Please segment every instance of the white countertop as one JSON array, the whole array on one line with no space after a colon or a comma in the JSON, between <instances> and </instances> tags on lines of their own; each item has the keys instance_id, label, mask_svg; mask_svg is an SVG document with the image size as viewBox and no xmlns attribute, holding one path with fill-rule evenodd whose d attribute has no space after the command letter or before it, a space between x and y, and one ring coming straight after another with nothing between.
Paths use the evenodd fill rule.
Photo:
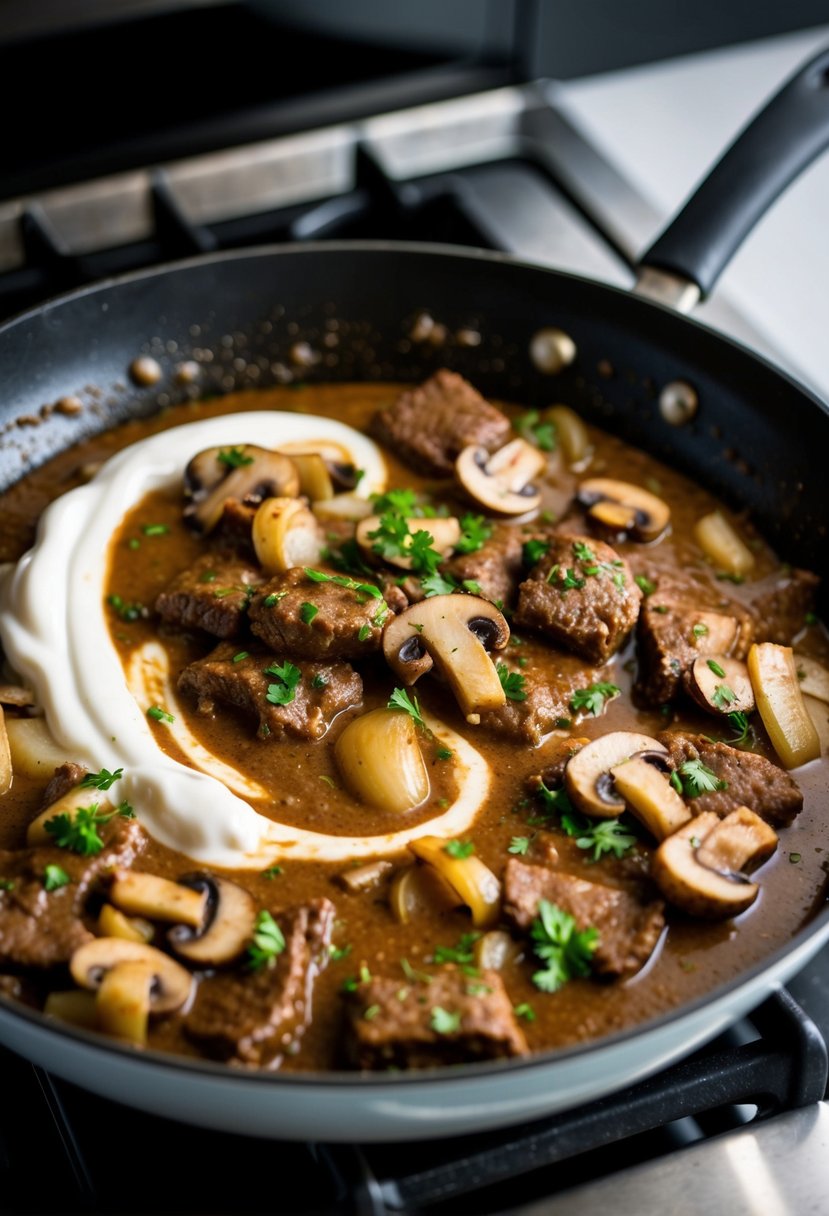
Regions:
<instances>
[{"instance_id":1,"label":"white countertop","mask_svg":"<svg viewBox=\"0 0 829 1216\"><path fill-rule=\"evenodd\" d=\"M674 213L746 121L797 67L829 43L828 26L571 82L562 86L563 99L585 133L665 219ZM827 152L785 192L754 230L722 276L715 293L743 314L764 338L758 348L781 362L829 400L829 156Z\"/></svg>"}]
</instances>

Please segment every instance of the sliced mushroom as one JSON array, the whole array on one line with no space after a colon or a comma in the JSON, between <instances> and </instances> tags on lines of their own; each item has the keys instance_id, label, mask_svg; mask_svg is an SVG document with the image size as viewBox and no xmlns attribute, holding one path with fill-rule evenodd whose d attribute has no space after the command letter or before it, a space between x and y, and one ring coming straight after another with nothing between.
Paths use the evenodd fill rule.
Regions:
<instances>
[{"instance_id":1,"label":"sliced mushroom","mask_svg":"<svg viewBox=\"0 0 829 1216\"><path fill-rule=\"evenodd\" d=\"M747 877L745 871L763 863L775 849L778 840L772 829L748 808L740 807L722 820L714 812L706 812L694 818L662 842L652 858L651 873L666 899L691 915L709 919L723 919L740 914L754 903L760 888Z\"/></svg>"},{"instance_id":2,"label":"sliced mushroom","mask_svg":"<svg viewBox=\"0 0 829 1216\"><path fill-rule=\"evenodd\" d=\"M404 813L422 804L430 794L430 780L421 750L417 727L408 713L382 707L352 719L337 739L334 750L337 763L346 785L355 796L369 805L394 814Z\"/></svg>"},{"instance_id":3,"label":"sliced mushroom","mask_svg":"<svg viewBox=\"0 0 829 1216\"><path fill-rule=\"evenodd\" d=\"M734 616L708 611L698 611L689 622L691 631L689 639L701 655L707 656L716 655L729 655L740 633L740 624Z\"/></svg>"},{"instance_id":4,"label":"sliced mushroom","mask_svg":"<svg viewBox=\"0 0 829 1216\"><path fill-rule=\"evenodd\" d=\"M207 893L152 874L124 869L117 869L113 871L108 893L110 901L121 911L131 915L145 916L151 919L198 927L203 924L207 901Z\"/></svg>"},{"instance_id":5,"label":"sliced mushroom","mask_svg":"<svg viewBox=\"0 0 829 1216\"><path fill-rule=\"evenodd\" d=\"M2 705L0 708L0 797L8 791L12 785L13 774L11 753Z\"/></svg>"},{"instance_id":6,"label":"sliced mushroom","mask_svg":"<svg viewBox=\"0 0 829 1216\"><path fill-rule=\"evenodd\" d=\"M115 937L136 942L150 942L155 934L154 926L146 919L137 917L129 918L111 904L105 903L101 908L98 918L97 927L101 936Z\"/></svg>"},{"instance_id":7,"label":"sliced mushroom","mask_svg":"<svg viewBox=\"0 0 829 1216\"><path fill-rule=\"evenodd\" d=\"M476 724L482 711L498 708L505 703L505 694L495 667L486 650L504 650L509 640L509 628L505 619L492 603L480 597L463 594L434 596L411 606L386 624L383 635L384 655L392 670L409 686L436 663L448 682L467 721Z\"/></svg>"},{"instance_id":8,"label":"sliced mushroom","mask_svg":"<svg viewBox=\"0 0 829 1216\"><path fill-rule=\"evenodd\" d=\"M594 739L573 756L567 763L564 774L566 791L576 807L588 815L603 818L615 818L625 810L625 802L616 791L610 770L638 753L644 753L657 759L667 755L667 749L652 737L634 732L616 731Z\"/></svg>"},{"instance_id":9,"label":"sliced mushroom","mask_svg":"<svg viewBox=\"0 0 829 1216\"><path fill-rule=\"evenodd\" d=\"M805 706L791 648L773 643L760 643L752 646L747 659L747 666L758 709L765 728L778 755L786 768L791 769L820 757L821 751L820 737Z\"/></svg>"},{"instance_id":10,"label":"sliced mushroom","mask_svg":"<svg viewBox=\"0 0 829 1216\"><path fill-rule=\"evenodd\" d=\"M98 937L78 948L71 957L70 970L73 978L79 987L94 991L98 990L105 975L120 964L140 962L147 964L152 969L151 1011L160 1014L175 1012L188 1004L193 990L193 979L190 973L169 956L149 945L110 937Z\"/></svg>"},{"instance_id":11,"label":"sliced mushroom","mask_svg":"<svg viewBox=\"0 0 829 1216\"><path fill-rule=\"evenodd\" d=\"M684 801L670 783L665 757L658 753L641 753L631 759L613 767L610 772L616 792L623 798L628 808L644 825L657 840L661 841L679 828L691 818L691 813Z\"/></svg>"},{"instance_id":12,"label":"sliced mushroom","mask_svg":"<svg viewBox=\"0 0 829 1216\"><path fill-rule=\"evenodd\" d=\"M581 482L577 500L588 509L588 515L591 520L617 537L626 536L633 540L646 542L656 540L670 524L670 509L663 499L634 484L607 478L593 478Z\"/></svg>"},{"instance_id":13,"label":"sliced mushroom","mask_svg":"<svg viewBox=\"0 0 829 1216\"><path fill-rule=\"evenodd\" d=\"M719 511L715 511L699 519L694 528L694 536L705 554L718 570L731 575L740 576L750 571L755 563L754 555L745 544L729 522Z\"/></svg>"},{"instance_id":14,"label":"sliced mushroom","mask_svg":"<svg viewBox=\"0 0 829 1216\"><path fill-rule=\"evenodd\" d=\"M458 479L469 496L478 504L488 510L502 515L520 515L536 509L540 503L540 493L531 480L546 467L546 455L524 439L517 438L492 454L485 448L472 445L463 449L457 459L455 467Z\"/></svg>"},{"instance_id":15,"label":"sliced mushroom","mask_svg":"<svg viewBox=\"0 0 829 1216\"><path fill-rule=\"evenodd\" d=\"M252 526L252 538L257 559L267 574L283 573L289 569L300 566L317 566L325 544L317 519L305 503L295 498L275 497L266 499L257 509Z\"/></svg>"},{"instance_id":16,"label":"sliced mushroom","mask_svg":"<svg viewBox=\"0 0 829 1216\"><path fill-rule=\"evenodd\" d=\"M4 684L0 684L0 705L4 704L20 708L26 708L34 705L34 695L30 690L18 685Z\"/></svg>"},{"instance_id":17,"label":"sliced mushroom","mask_svg":"<svg viewBox=\"0 0 829 1216\"><path fill-rule=\"evenodd\" d=\"M300 481L298 471L289 456L253 445L241 445L233 448L209 448L193 457L185 469L184 480L185 494L189 501L184 509L184 518L194 530L202 534L210 531L220 519L225 501L232 497L253 504L270 497L294 497L299 493ZM234 453L229 461L228 453Z\"/></svg>"},{"instance_id":18,"label":"sliced mushroom","mask_svg":"<svg viewBox=\"0 0 829 1216\"><path fill-rule=\"evenodd\" d=\"M438 873L456 893L462 903L470 909L474 926L478 928L490 928L497 922L500 908L501 884L491 870L474 854L459 858L453 856L446 851L447 841L438 837L423 836L410 842L408 847L416 857L434 867Z\"/></svg>"},{"instance_id":19,"label":"sliced mushroom","mask_svg":"<svg viewBox=\"0 0 829 1216\"><path fill-rule=\"evenodd\" d=\"M417 532L426 531L431 537L430 546L446 558L460 539L462 530L458 518L446 516L429 518L415 517L406 520L411 539ZM376 542L372 534L377 532L381 525L380 516L370 515L359 523L355 534L358 545L367 553L374 555L379 551L374 548ZM411 569L412 559L404 554L392 556L383 556L383 560L395 566L406 570Z\"/></svg>"},{"instance_id":20,"label":"sliced mushroom","mask_svg":"<svg viewBox=\"0 0 829 1216\"><path fill-rule=\"evenodd\" d=\"M829 670L816 661L805 656L795 654L794 659L798 680L802 694L814 697L829 704Z\"/></svg>"},{"instance_id":21,"label":"sliced mushroom","mask_svg":"<svg viewBox=\"0 0 829 1216\"><path fill-rule=\"evenodd\" d=\"M388 874L392 867L392 863L384 859L378 859L363 865L355 866L337 875L335 881L344 889L352 893L363 893L378 886Z\"/></svg>"},{"instance_id":22,"label":"sliced mushroom","mask_svg":"<svg viewBox=\"0 0 829 1216\"><path fill-rule=\"evenodd\" d=\"M182 923L175 926L168 932L167 940L176 954L195 964L211 967L233 962L243 954L254 933L258 907L251 893L234 882L209 873L198 873L185 876L179 880L179 885L199 894L204 900L204 914L200 923L194 928Z\"/></svg>"},{"instance_id":23,"label":"sliced mushroom","mask_svg":"<svg viewBox=\"0 0 829 1216\"><path fill-rule=\"evenodd\" d=\"M696 658L687 675L687 690L700 707L716 715L721 715L733 712L752 713L755 708L755 699L746 663L721 655Z\"/></svg>"}]
</instances>

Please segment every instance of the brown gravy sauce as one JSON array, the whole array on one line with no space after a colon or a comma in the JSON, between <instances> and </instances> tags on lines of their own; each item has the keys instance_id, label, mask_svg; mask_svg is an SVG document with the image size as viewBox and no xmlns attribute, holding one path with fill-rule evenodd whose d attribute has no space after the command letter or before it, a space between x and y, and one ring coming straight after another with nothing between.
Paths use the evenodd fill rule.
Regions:
<instances>
[{"instance_id":1,"label":"brown gravy sauce","mask_svg":"<svg viewBox=\"0 0 829 1216\"><path fill-rule=\"evenodd\" d=\"M646 968L627 982L572 981L552 996L532 986L530 963L508 965L503 977L514 1004L530 1002L537 1019L523 1025L533 1050L588 1040L655 1016L730 980L789 940L824 902L829 859L826 817L829 806L829 766L824 759L794 771L805 797L804 809L791 827L781 831L778 853L760 872L761 895L752 909L735 920L711 926L669 912L669 929ZM364 962L374 974L403 975L401 960L422 968L437 945L454 945L471 926L463 911L429 912L416 922L401 926L393 919L381 888L366 895L349 894L332 881L344 865L285 861L273 878L244 872L234 876L251 890L260 905L275 910L323 893L334 900L338 914L334 944L352 946L347 958L331 962L316 984L314 1020L297 1055L282 1065L290 1071L336 1067L340 1013L338 989ZM83 468L150 434L192 420L239 411L274 409L334 416L361 430L374 410L395 400L397 385L355 384L245 392L218 399L176 406L148 421L133 421L65 452L9 490L0 500L0 560L14 560L31 541L36 520L47 502L83 480ZM339 781L330 747L352 713L343 714L319 744L260 741L249 723L227 711L208 721L193 714L189 724L207 748L227 756L272 790L271 806L258 808L284 822L334 833L355 834L396 830L400 821L363 807L321 777ZM503 872L511 839L537 830L526 822L540 811L524 790L527 777L544 767L546 747L520 747L467 724L428 675L415 686L420 702L485 753L493 771L491 797L470 833L478 855L497 875ZM154 492L128 514L113 537L108 591L151 607L161 588L203 550L203 543L182 528L180 492ZM672 532L649 551L656 564L691 569L705 565L692 534L693 522L719 504L707 491L641 452L602 432L590 431L596 449L589 472L645 484L671 505ZM572 734L592 736L624 728L653 734L672 724L717 735L716 722L684 705L667 714L633 709L630 699L634 650L631 643L602 674L623 689L600 718L579 720ZM20 847L42 789L17 777L0 819L0 847ZM563 868L597 881L612 880L621 863L606 859L592 865L572 840L555 831ZM739 526L756 551L756 576L744 586L725 585L730 598L745 599L780 568L778 559L743 519ZM138 867L175 877L194 868L191 861L151 841ZM155 634L152 620L114 626L114 637L122 658ZM366 668L364 710L385 702L394 680L378 660L376 672ZM194 1054L172 1018L154 1024L149 1045ZM164 638L175 671L211 648L171 633ZM452 778L436 764L429 767L434 792L420 819L440 813L440 800L452 796ZM812 627L798 641L797 650L827 663L829 647L824 629ZM428 486L387 455L391 485ZM144 524L167 524L171 532L151 539L142 534ZM520 652L531 664L540 644L525 637ZM775 759L758 721L761 750ZM157 728L159 745L171 747L163 729ZM562 495L548 491L552 509Z\"/></svg>"}]
</instances>

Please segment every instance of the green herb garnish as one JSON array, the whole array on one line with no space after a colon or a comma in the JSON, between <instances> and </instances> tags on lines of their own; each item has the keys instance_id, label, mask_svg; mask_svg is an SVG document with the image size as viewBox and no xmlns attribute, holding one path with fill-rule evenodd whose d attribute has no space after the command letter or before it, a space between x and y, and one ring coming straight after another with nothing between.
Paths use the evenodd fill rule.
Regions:
<instances>
[{"instance_id":1,"label":"green herb garnish","mask_svg":"<svg viewBox=\"0 0 829 1216\"><path fill-rule=\"evenodd\" d=\"M475 851L474 842L455 839L447 842L443 847L443 851L448 854L451 858L459 860L465 859L473 855Z\"/></svg>"},{"instance_id":2,"label":"green herb garnish","mask_svg":"<svg viewBox=\"0 0 829 1216\"><path fill-rule=\"evenodd\" d=\"M253 463L253 457L246 455L243 449L239 447L230 447L232 448L220 450L216 457L217 461L232 469L246 466Z\"/></svg>"},{"instance_id":3,"label":"green herb garnish","mask_svg":"<svg viewBox=\"0 0 829 1216\"><path fill-rule=\"evenodd\" d=\"M397 710L405 712L412 718L416 725L425 728L425 722L422 716L418 700L415 696L409 694L405 689L395 688L387 704L388 709Z\"/></svg>"},{"instance_id":4,"label":"green herb garnish","mask_svg":"<svg viewBox=\"0 0 829 1216\"><path fill-rule=\"evenodd\" d=\"M282 666L273 663L265 669L263 674L276 677L277 681L268 685L266 700L270 703L283 706L291 703L295 700L296 689L301 679L302 671L288 660Z\"/></svg>"},{"instance_id":5,"label":"green herb garnish","mask_svg":"<svg viewBox=\"0 0 829 1216\"><path fill-rule=\"evenodd\" d=\"M621 692L620 688L612 683L599 682L586 688L577 690L571 695L570 706L574 713L586 710L594 716L598 716L602 711L606 701L615 697Z\"/></svg>"},{"instance_id":6,"label":"green herb garnish","mask_svg":"<svg viewBox=\"0 0 829 1216\"><path fill-rule=\"evenodd\" d=\"M599 933L593 926L579 932L573 917L554 904L543 899L539 901L538 914L530 929L535 954L546 965L532 976L534 984L544 992L554 993L573 977L589 975L594 953L599 943Z\"/></svg>"},{"instance_id":7,"label":"green herb garnish","mask_svg":"<svg viewBox=\"0 0 829 1216\"><path fill-rule=\"evenodd\" d=\"M451 1012L439 1006L434 1006L431 1010L430 1026L435 1033L443 1035L456 1033L460 1028L461 1020L461 1016L460 1012Z\"/></svg>"},{"instance_id":8,"label":"green herb garnish","mask_svg":"<svg viewBox=\"0 0 829 1216\"><path fill-rule=\"evenodd\" d=\"M46 892L51 892L67 885L71 882L69 875L58 864L47 864L44 871L43 881L43 885Z\"/></svg>"},{"instance_id":9,"label":"green herb garnish","mask_svg":"<svg viewBox=\"0 0 829 1216\"><path fill-rule=\"evenodd\" d=\"M171 724L175 721L175 716L158 706L151 706L147 711L147 717L155 721Z\"/></svg>"},{"instance_id":10,"label":"green herb garnish","mask_svg":"<svg viewBox=\"0 0 829 1216\"><path fill-rule=\"evenodd\" d=\"M523 703L527 698L527 692L525 691L526 677L518 673L510 672L505 663L497 663L496 672L506 697L510 700Z\"/></svg>"},{"instance_id":11,"label":"green herb garnish","mask_svg":"<svg viewBox=\"0 0 829 1216\"><path fill-rule=\"evenodd\" d=\"M272 968L275 964L276 959L286 948L285 938L280 928L269 911L262 909L257 916L252 941L247 950L247 968L253 972L266 967Z\"/></svg>"},{"instance_id":12,"label":"green herb garnish","mask_svg":"<svg viewBox=\"0 0 829 1216\"><path fill-rule=\"evenodd\" d=\"M103 767L97 774L87 773L79 784L81 788L94 788L103 791L109 790L111 786L123 776L123 768L119 767L113 773Z\"/></svg>"}]
</instances>

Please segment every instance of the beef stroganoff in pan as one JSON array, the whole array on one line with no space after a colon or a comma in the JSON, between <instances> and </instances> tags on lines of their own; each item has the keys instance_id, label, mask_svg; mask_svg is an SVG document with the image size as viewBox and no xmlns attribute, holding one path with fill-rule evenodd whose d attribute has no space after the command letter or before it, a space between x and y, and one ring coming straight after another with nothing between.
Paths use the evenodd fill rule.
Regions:
<instances>
[{"instance_id":1,"label":"beef stroganoff in pan","mask_svg":"<svg viewBox=\"0 0 829 1216\"><path fill-rule=\"evenodd\" d=\"M444 369L420 385L338 384L253 391L179 407L84 442L17 484L1 499L0 629L4 652L0 866L0 991L53 1017L130 1043L267 1070L402 1069L510 1057L595 1039L673 1008L733 977L791 938L823 901L829 644L815 612L816 575L787 565L753 528L688 479L583 421L564 403L538 411L485 400L471 383Z\"/></svg>"}]
</instances>

